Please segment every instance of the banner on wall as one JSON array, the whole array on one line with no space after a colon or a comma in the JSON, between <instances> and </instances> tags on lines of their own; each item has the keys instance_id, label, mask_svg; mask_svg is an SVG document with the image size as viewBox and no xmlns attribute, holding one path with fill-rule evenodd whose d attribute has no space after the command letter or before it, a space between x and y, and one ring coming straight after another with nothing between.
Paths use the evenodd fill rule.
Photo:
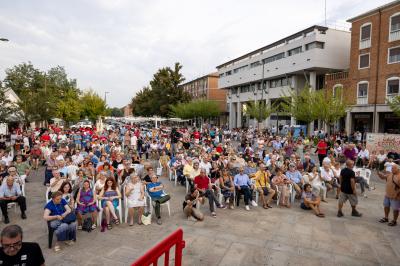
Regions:
<instances>
[{"instance_id":1,"label":"banner on wall","mask_svg":"<svg viewBox=\"0 0 400 266\"><path fill-rule=\"evenodd\" d=\"M381 150L384 150L386 154L387 153L393 150L395 151L399 151L400 149L400 134L394 134L374 133L367 133L366 142L366 147L369 152L371 152L375 150L377 153Z\"/></svg>"}]
</instances>

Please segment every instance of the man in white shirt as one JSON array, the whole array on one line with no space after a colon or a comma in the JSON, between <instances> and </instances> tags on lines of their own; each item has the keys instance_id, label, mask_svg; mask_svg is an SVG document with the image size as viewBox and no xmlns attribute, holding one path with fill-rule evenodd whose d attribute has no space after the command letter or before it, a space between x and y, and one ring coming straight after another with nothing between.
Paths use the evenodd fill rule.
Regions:
<instances>
[{"instance_id":1,"label":"man in white shirt","mask_svg":"<svg viewBox=\"0 0 400 266\"><path fill-rule=\"evenodd\" d=\"M206 171L206 175L209 176L210 176L210 171L212 167L211 163L210 163L208 158L206 157L204 157L201 161L199 167L201 169L205 169Z\"/></svg>"},{"instance_id":2,"label":"man in white shirt","mask_svg":"<svg viewBox=\"0 0 400 266\"><path fill-rule=\"evenodd\" d=\"M384 162L385 163L387 159L387 155L384 150L380 150L378 155L377 156L378 163L379 165L379 169L380 171L383 170L384 166Z\"/></svg>"},{"instance_id":3,"label":"man in white shirt","mask_svg":"<svg viewBox=\"0 0 400 266\"><path fill-rule=\"evenodd\" d=\"M364 166L368 164L369 156L369 152L364 145L363 147L362 145L362 148L358 153L357 163L359 164L361 162L362 164L360 165Z\"/></svg>"}]
</instances>

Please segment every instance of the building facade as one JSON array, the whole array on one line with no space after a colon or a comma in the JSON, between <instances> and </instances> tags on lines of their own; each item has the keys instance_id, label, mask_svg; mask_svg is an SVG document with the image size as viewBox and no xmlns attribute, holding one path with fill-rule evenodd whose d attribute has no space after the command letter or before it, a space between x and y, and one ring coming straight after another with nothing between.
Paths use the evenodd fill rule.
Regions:
<instances>
[{"instance_id":1,"label":"building facade","mask_svg":"<svg viewBox=\"0 0 400 266\"><path fill-rule=\"evenodd\" d=\"M192 99L196 100L201 99L215 101L218 105L221 114L217 121L212 121L215 123L220 125L222 124L226 124L227 116L227 110L226 97L227 93L225 90L221 90L218 86L218 73L212 73L207 75L206 75L190 81L180 85L184 91L188 92L192 97Z\"/></svg>"},{"instance_id":2,"label":"building facade","mask_svg":"<svg viewBox=\"0 0 400 266\"><path fill-rule=\"evenodd\" d=\"M400 118L395 116L388 105L388 101L399 94L400 76L400 1L395 1L347 20L352 24L351 34L350 65L348 72L332 74L326 76L326 88L334 88L343 85L345 91L346 99L351 106L346 118L346 131L349 133L356 131L365 132L375 132L400 133ZM343 79L344 74L348 76Z\"/></svg>"},{"instance_id":3,"label":"building facade","mask_svg":"<svg viewBox=\"0 0 400 266\"><path fill-rule=\"evenodd\" d=\"M219 87L228 91L227 103L229 107L229 128L247 127L253 123L245 113L248 103L259 101L265 101L269 105L281 100L293 90L299 91L308 84L313 89L322 89L325 85L325 75L349 68L350 32L337 30L319 26L313 26L306 29L218 66L219 82ZM286 125L295 125L296 121L292 117L273 114L263 124L268 127Z\"/></svg>"}]
</instances>

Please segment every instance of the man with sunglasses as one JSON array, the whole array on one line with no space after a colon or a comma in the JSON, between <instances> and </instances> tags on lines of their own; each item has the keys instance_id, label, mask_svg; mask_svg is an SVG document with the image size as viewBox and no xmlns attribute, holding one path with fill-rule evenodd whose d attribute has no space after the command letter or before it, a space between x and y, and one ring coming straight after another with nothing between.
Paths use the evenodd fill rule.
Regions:
<instances>
[{"instance_id":1,"label":"man with sunglasses","mask_svg":"<svg viewBox=\"0 0 400 266\"><path fill-rule=\"evenodd\" d=\"M37 243L29 242L22 242L23 235L22 228L17 225L9 225L4 228L1 233L0 239L2 248L0 250L0 265L16 265L45 266L45 261L40 247Z\"/></svg>"}]
</instances>

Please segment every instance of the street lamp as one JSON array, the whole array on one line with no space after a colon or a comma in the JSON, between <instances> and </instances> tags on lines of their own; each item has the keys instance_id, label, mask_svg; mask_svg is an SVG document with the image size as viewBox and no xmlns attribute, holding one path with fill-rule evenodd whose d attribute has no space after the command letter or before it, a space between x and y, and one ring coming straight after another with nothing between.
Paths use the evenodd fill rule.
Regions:
<instances>
[{"instance_id":1,"label":"street lamp","mask_svg":"<svg viewBox=\"0 0 400 266\"><path fill-rule=\"evenodd\" d=\"M104 101L107 106L107 94L111 93L106 91L105 90L104 97Z\"/></svg>"}]
</instances>

